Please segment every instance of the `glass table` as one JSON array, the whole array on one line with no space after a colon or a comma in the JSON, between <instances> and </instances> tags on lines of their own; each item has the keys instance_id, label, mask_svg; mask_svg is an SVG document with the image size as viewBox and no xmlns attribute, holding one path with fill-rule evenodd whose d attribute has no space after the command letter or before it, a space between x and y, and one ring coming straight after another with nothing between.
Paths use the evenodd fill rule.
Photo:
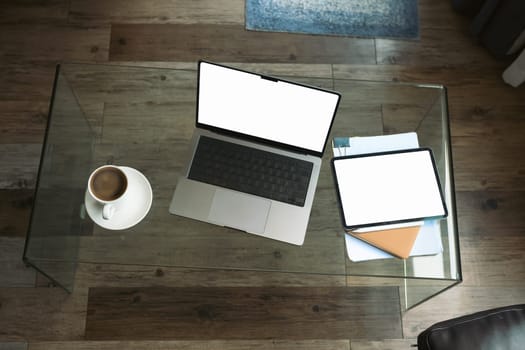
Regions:
<instances>
[{"instance_id":1,"label":"glass table","mask_svg":"<svg viewBox=\"0 0 525 350\"><path fill-rule=\"evenodd\" d=\"M443 86L295 76L282 76L287 79L338 91L343 95L329 140L335 137L380 135L416 131L421 147L430 147L434 154L449 213L449 217L438 222L444 251L437 255L353 262L347 256L330 163L332 148L327 145L304 245L300 247L168 214L168 208L173 192L188 155L188 145L195 126L196 82L196 69L169 69L88 64L62 64L57 70L47 130L43 148L34 203L24 256L24 261L70 292L73 288L77 263L152 265L193 268L282 272L315 275L334 275L347 276L348 285L390 284L399 287L402 308L407 309L460 282L462 278L458 242L446 90ZM89 173L102 164L124 165L140 170L150 181L153 191L153 204L146 218L133 228L117 231L105 230L92 222L85 211L84 196Z\"/></svg>"}]
</instances>

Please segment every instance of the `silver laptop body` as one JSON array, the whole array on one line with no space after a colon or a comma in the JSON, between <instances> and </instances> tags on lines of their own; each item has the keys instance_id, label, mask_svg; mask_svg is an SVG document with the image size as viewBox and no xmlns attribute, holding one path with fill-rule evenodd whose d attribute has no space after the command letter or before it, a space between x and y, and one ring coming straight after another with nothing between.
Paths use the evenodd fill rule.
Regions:
<instances>
[{"instance_id":1,"label":"silver laptop body","mask_svg":"<svg viewBox=\"0 0 525 350\"><path fill-rule=\"evenodd\" d=\"M199 61L196 129L190 144L189 160L177 184L169 209L170 213L206 222L297 245L303 245L321 165L321 160L340 98L339 93L241 70L205 61ZM188 178L200 140L203 136L304 160L313 163L304 205L296 205L195 180Z\"/></svg>"}]
</instances>

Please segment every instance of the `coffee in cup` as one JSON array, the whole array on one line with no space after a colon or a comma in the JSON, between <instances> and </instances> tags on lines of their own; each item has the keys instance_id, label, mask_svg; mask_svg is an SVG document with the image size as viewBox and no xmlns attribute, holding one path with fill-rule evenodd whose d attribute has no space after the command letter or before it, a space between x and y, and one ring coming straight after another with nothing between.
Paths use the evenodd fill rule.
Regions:
<instances>
[{"instance_id":1,"label":"coffee in cup","mask_svg":"<svg viewBox=\"0 0 525 350\"><path fill-rule=\"evenodd\" d=\"M128 187L128 180L126 175L118 166L112 165L104 165L94 170L89 178L88 185L88 189L90 196L103 206L102 215L104 219L109 220L113 215L115 211L115 205L122 200Z\"/></svg>"}]
</instances>

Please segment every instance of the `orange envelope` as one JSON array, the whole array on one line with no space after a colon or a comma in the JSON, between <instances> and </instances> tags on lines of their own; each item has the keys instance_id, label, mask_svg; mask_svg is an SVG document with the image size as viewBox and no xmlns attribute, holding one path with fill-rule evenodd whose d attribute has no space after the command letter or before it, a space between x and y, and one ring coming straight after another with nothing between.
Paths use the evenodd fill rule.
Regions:
<instances>
[{"instance_id":1,"label":"orange envelope","mask_svg":"<svg viewBox=\"0 0 525 350\"><path fill-rule=\"evenodd\" d=\"M408 258L413 247L421 226L414 226L391 229L359 233L350 231L346 231L354 237L364 241L388 253L400 258L404 259Z\"/></svg>"}]
</instances>

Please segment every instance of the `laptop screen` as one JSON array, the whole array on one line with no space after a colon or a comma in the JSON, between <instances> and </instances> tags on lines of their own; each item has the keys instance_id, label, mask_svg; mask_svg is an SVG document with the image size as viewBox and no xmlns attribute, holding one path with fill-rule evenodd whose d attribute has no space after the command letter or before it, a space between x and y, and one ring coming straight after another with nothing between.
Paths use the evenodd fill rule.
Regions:
<instances>
[{"instance_id":1,"label":"laptop screen","mask_svg":"<svg viewBox=\"0 0 525 350\"><path fill-rule=\"evenodd\" d=\"M213 127L283 144L310 151L316 154L322 154L335 114L340 97L338 93L298 84L201 61L199 65L199 75L197 125Z\"/></svg>"}]
</instances>

